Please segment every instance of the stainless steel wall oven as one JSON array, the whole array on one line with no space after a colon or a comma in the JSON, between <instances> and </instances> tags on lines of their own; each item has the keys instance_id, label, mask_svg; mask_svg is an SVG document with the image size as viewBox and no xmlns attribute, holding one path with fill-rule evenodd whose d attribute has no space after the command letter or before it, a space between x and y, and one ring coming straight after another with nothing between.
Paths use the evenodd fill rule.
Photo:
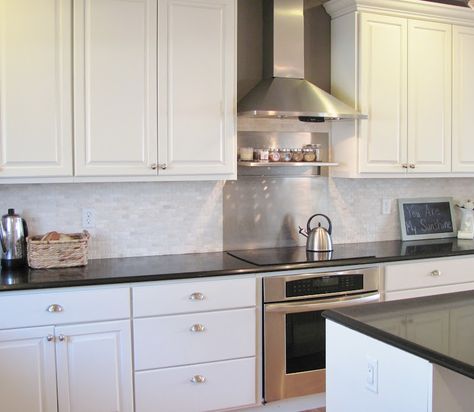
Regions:
<instances>
[{"instance_id":1,"label":"stainless steel wall oven","mask_svg":"<svg viewBox=\"0 0 474 412\"><path fill-rule=\"evenodd\" d=\"M268 277L264 279L264 398L266 402L293 397L323 392L325 391L325 322L321 312L328 309L380 300L379 287L379 269L374 267L364 269L296 275Z\"/></svg>"}]
</instances>

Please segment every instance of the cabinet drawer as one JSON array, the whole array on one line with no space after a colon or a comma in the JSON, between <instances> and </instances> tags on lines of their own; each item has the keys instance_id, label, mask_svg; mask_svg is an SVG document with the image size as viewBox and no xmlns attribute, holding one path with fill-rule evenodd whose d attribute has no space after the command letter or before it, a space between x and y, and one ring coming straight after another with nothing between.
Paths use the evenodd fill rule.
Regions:
<instances>
[{"instance_id":1,"label":"cabinet drawer","mask_svg":"<svg viewBox=\"0 0 474 412\"><path fill-rule=\"evenodd\" d=\"M463 291L474 290L474 282L469 282L471 283L466 283L435 287L404 290L389 292L385 293L385 301L405 299L426 296L430 296L447 293L451 293Z\"/></svg>"},{"instance_id":2,"label":"cabinet drawer","mask_svg":"<svg viewBox=\"0 0 474 412\"><path fill-rule=\"evenodd\" d=\"M389 265L385 266L385 290L389 291L446 285L474 281L474 273L471 268L474 263L474 257L466 257L468 258L448 259L424 261L420 262Z\"/></svg>"},{"instance_id":3,"label":"cabinet drawer","mask_svg":"<svg viewBox=\"0 0 474 412\"><path fill-rule=\"evenodd\" d=\"M71 323L118 319L128 318L130 314L130 297L128 287L110 290L89 290L83 291L38 293L15 295L0 295L0 311L3 315L0 320L0 329L13 328L41 325L55 325ZM47 310L53 305L57 305L63 310L51 312Z\"/></svg>"},{"instance_id":4,"label":"cabinet drawer","mask_svg":"<svg viewBox=\"0 0 474 412\"><path fill-rule=\"evenodd\" d=\"M235 360L150 371L139 372L135 374L136 412L155 412L159 410L170 412L203 411L232 408L245 405L256 404L256 379L255 358ZM206 380L202 383L193 383L192 379L199 376Z\"/></svg>"},{"instance_id":5,"label":"cabinet drawer","mask_svg":"<svg viewBox=\"0 0 474 412\"><path fill-rule=\"evenodd\" d=\"M154 318L138 319L134 321L134 336L135 366L137 370L149 369L214 361L236 358L255 356L256 348L256 337L255 308L224 311L159 317ZM203 327L204 331L192 331L193 326L199 328L198 324Z\"/></svg>"},{"instance_id":6,"label":"cabinet drawer","mask_svg":"<svg viewBox=\"0 0 474 412\"><path fill-rule=\"evenodd\" d=\"M252 278L246 279L217 280L198 282L187 282L172 284L159 284L155 286L146 286L133 288L133 308L135 317L160 315L234 308L256 306L256 279Z\"/></svg>"}]
</instances>

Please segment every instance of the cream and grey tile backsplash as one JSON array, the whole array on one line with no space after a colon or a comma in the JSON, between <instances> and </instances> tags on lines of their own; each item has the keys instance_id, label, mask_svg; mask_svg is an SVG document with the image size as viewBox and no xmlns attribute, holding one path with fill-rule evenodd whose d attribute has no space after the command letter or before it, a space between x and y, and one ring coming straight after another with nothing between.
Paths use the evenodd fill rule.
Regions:
<instances>
[{"instance_id":1,"label":"cream and grey tile backsplash","mask_svg":"<svg viewBox=\"0 0 474 412\"><path fill-rule=\"evenodd\" d=\"M82 229L82 208L87 207L95 209L96 217L96 227L90 230L92 237L90 248L90 258L97 258L170 254L216 251L222 250L222 182L169 182L165 183L101 183L71 184L11 185L0 186L0 211L5 214L8 207L13 207L27 220L32 234L39 234L54 230L65 232L76 232Z\"/></svg>"},{"instance_id":2,"label":"cream and grey tile backsplash","mask_svg":"<svg viewBox=\"0 0 474 412\"><path fill-rule=\"evenodd\" d=\"M400 239L400 232L396 199L402 197L452 196L456 199L474 198L474 179L370 179L362 180L315 178L272 178L242 177L238 181L218 182L118 183L11 185L0 185L0 212L5 213L9 207L14 207L28 222L32 235L54 230L69 232L80 231L82 222L81 210L85 207L94 208L96 213L96 228L90 230L92 236L90 258L99 258L218 251L228 249L304 245L304 239L297 234L298 225L304 226L309 215L320 212L326 214L333 220L333 238L336 243ZM382 198L392 199L391 215L382 215Z\"/></svg>"}]
</instances>

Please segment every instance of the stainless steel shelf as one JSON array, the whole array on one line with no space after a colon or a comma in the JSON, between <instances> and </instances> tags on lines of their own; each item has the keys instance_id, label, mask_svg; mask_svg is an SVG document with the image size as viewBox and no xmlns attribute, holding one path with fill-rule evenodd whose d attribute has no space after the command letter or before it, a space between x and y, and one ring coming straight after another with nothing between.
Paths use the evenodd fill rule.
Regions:
<instances>
[{"instance_id":1,"label":"stainless steel shelf","mask_svg":"<svg viewBox=\"0 0 474 412\"><path fill-rule=\"evenodd\" d=\"M327 167L338 166L338 163L326 162L258 162L238 161L238 166L243 167Z\"/></svg>"}]
</instances>

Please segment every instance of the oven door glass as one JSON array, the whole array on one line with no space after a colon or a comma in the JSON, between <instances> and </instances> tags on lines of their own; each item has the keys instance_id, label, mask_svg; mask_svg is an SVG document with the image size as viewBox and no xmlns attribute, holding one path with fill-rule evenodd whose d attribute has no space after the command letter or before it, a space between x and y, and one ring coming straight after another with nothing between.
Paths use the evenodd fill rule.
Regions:
<instances>
[{"instance_id":1,"label":"oven door glass","mask_svg":"<svg viewBox=\"0 0 474 412\"><path fill-rule=\"evenodd\" d=\"M325 368L325 320L321 315L322 311L307 312L286 314L286 373L288 374L316 370Z\"/></svg>"}]
</instances>

